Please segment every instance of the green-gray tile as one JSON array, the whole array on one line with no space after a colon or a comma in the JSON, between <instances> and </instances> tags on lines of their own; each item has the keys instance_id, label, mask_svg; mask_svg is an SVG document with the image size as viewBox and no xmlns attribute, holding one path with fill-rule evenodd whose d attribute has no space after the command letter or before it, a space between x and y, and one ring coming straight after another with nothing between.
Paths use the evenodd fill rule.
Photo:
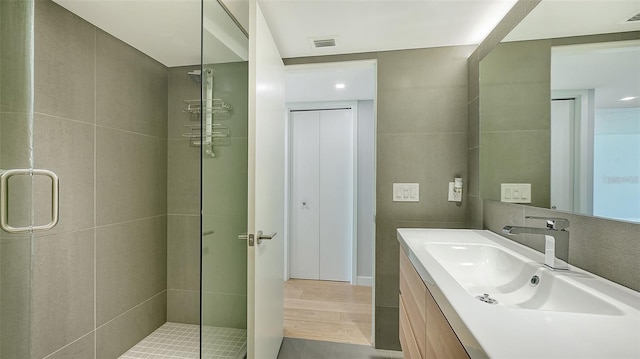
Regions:
<instances>
[{"instance_id":1,"label":"green-gray tile","mask_svg":"<svg viewBox=\"0 0 640 359\"><path fill-rule=\"evenodd\" d=\"M36 115L34 130L34 160L36 168L45 168L55 172L60 179L59 194L60 221L56 227L49 231L37 233L35 235L47 235L64 232L75 231L94 227L94 125L42 115ZM34 196L36 200L35 213L35 223L40 224L48 223L51 216L51 206L50 201L51 183L49 179L39 178L35 183Z\"/></svg>"},{"instance_id":2,"label":"green-gray tile","mask_svg":"<svg viewBox=\"0 0 640 359\"><path fill-rule=\"evenodd\" d=\"M104 325L96 329L96 358L101 359L114 359L125 353L129 349L166 322L166 292L163 292L157 295Z\"/></svg>"},{"instance_id":3,"label":"green-gray tile","mask_svg":"<svg viewBox=\"0 0 640 359\"><path fill-rule=\"evenodd\" d=\"M167 114L168 72L166 67L137 50L101 30L97 30L96 37L96 83L101 85L96 87L96 124L167 139Z\"/></svg>"},{"instance_id":4,"label":"green-gray tile","mask_svg":"<svg viewBox=\"0 0 640 359\"><path fill-rule=\"evenodd\" d=\"M96 309L97 326L101 325L159 293L166 290L167 277L166 216L161 216L135 221L102 227L98 227L96 231Z\"/></svg>"},{"instance_id":5,"label":"green-gray tile","mask_svg":"<svg viewBox=\"0 0 640 359\"><path fill-rule=\"evenodd\" d=\"M202 246L202 287L204 291L246 295L247 279L247 245L245 241L238 240L238 235L245 232L247 227L246 215L241 216L203 216L203 226L205 233L214 232L203 237Z\"/></svg>"},{"instance_id":6,"label":"green-gray tile","mask_svg":"<svg viewBox=\"0 0 640 359\"><path fill-rule=\"evenodd\" d=\"M452 132L467 132L467 106L466 87L462 86L456 87L443 87L434 88L378 90L377 134L396 133L407 133L424 132L429 133Z\"/></svg>"},{"instance_id":7,"label":"green-gray tile","mask_svg":"<svg viewBox=\"0 0 640 359\"><path fill-rule=\"evenodd\" d=\"M548 130L535 131L489 132L481 133L480 166L480 194L483 199L500 200L500 183L531 183L531 202L533 206L549 207L549 189L550 185L549 162L550 155L549 150L550 137Z\"/></svg>"},{"instance_id":8,"label":"green-gray tile","mask_svg":"<svg viewBox=\"0 0 640 359\"><path fill-rule=\"evenodd\" d=\"M43 359L90 359L95 358L95 332L92 332L79 339L73 343L62 349L48 356Z\"/></svg>"},{"instance_id":9,"label":"green-gray tile","mask_svg":"<svg viewBox=\"0 0 640 359\"><path fill-rule=\"evenodd\" d=\"M96 220L98 226L166 214L167 172L167 141L152 137L128 132L105 128L98 126L96 138L96 201L101 204L96 208Z\"/></svg>"},{"instance_id":10,"label":"green-gray tile","mask_svg":"<svg viewBox=\"0 0 640 359\"><path fill-rule=\"evenodd\" d=\"M551 41L546 39L544 40L509 42L503 42L496 46L493 51L480 62L480 78L481 84L495 84L545 82L549 82L551 61ZM480 93L482 98L482 87Z\"/></svg>"},{"instance_id":11,"label":"green-gray tile","mask_svg":"<svg viewBox=\"0 0 640 359\"><path fill-rule=\"evenodd\" d=\"M191 147L188 140L168 140L168 163L167 186L167 212L170 214L193 214L198 215L200 212L200 157L203 151L198 147ZM212 162L216 159L210 159Z\"/></svg>"},{"instance_id":12,"label":"green-gray tile","mask_svg":"<svg viewBox=\"0 0 640 359\"><path fill-rule=\"evenodd\" d=\"M399 307L387 307L375 306L375 347L378 349L401 350L399 339Z\"/></svg>"},{"instance_id":13,"label":"green-gray tile","mask_svg":"<svg viewBox=\"0 0 640 359\"><path fill-rule=\"evenodd\" d=\"M418 220L449 222L463 222L465 214L465 203L448 202L446 194L448 189L448 183L452 181L454 177L466 178L467 162L466 133L452 133L448 134L416 134L394 135L378 135L377 148L377 195L377 216L387 219ZM420 184L420 202L393 202L392 185L397 182L415 182Z\"/></svg>"},{"instance_id":14,"label":"green-gray tile","mask_svg":"<svg viewBox=\"0 0 640 359\"><path fill-rule=\"evenodd\" d=\"M199 122L190 120L190 114L183 111L185 107L184 100L200 100L201 85L193 80L187 73L196 70L200 70L200 66L182 66L180 67L173 67L168 69L168 139L185 139L182 135L188 131L184 125L189 125L198 124Z\"/></svg>"},{"instance_id":15,"label":"green-gray tile","mask_svg":"<svg viewBox=\"0 0 640 359\"><path fill-rule=\"evenodd\" d=\"M95 73L95 27L52 1L35 1L35 82L34 86L35 94L35 111L41 113L92 123L95 123L94 113Z\"/></svg>"},{"instance_id":16,"label":"green-gray tile","mask_svg":"<svg viewBox=\"0 0 640 359\"><path fill-rule=\"evenodd\" d=\"M27 1L1 1L0 6L0 41L3 49L10 49L10 51L0 51L0 97L0 103L4 108L19 111L32 111L30 105L33 95L31 86L33 75L31 68L32 60L32 26L30 22L33 17L31 3Z\"/></svg>"},{"instance_id":17,"label":"green-gray tile","mask_svg":"<svg viewBox=\"0 0 640 359\"><path fill-rule=\"evenodd\" d=\"M550 101L551 95L549 82L539 83L482 85L479 108L481 121L480 131L484 132L493 131L534 130L550 129Z\"/></svg>"},{"instance_id":18,"label":"green-gray tile","mask_svg":"<svg viewBox=\"0 0 640 359\"><path fill-rule=\"evenodd\" d=\"M467 86L467 59L473 51L474 46L454 46L452 47L445 47L411 50L380 52L378 56L378 80L377 84L378 90L401 89L432 87Z\"/></svg>"},{"instance_id":19,"label":"green-gray tile","mask_svg":"<svg viewBox=\"0 0 640 359\"><path fill-rule=\"evenodd\" d=\"M200 230L200 217L196 215L169 215L167 221L167 285L169 289L195 290L199 290L200 286L200 257L201 253Z\"/></svg>"},{"instance_id":20,"label":"green-gray tile","mask_svg":"<svg viewBox=\"0 0 640 359\"><path fill-rule=\"evenodd\" d=\"M34 253L32 294L33 298L32 308L33 312L32 333L32 351L34 357L41 358L76 340L80 337L92 331L94 327L94 229L84 231L52 235L35 239Z\"/></svg>"},{"instance_id":21,"label":"green-gray tile","mask_svg":"<svg viewBox=\"0 0 640 359\"><path fill-rule=\"evenodd\" d=\"M30 354L30 341L31 335L30 331L31 279L31 240L28 235L23 235L10 241L0 242L0 287L0 318L0 358L28 358Z\"/></svg>"},{"instance_id":22,"label":"green-gray tile","mask_svg":"<svg viewBox=\"0 0 640 359\"><path fill-rule=\"evenodd\" d=\"M173 322L191 324L200 324L200 291L189 291L168 289L167 294L167 322Z\"/></svg>"}]
</instances>

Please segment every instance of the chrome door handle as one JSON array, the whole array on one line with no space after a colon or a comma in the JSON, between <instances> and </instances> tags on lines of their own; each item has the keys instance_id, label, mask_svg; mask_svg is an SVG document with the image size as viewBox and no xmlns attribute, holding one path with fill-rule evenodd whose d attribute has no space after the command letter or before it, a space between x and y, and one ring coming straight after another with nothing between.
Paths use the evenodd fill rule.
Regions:
<instances>
[{"instance_id":1,"label":"chrome door handle","mask_svg":"<svg viewBox=\"0 0 640 359\"><path fill-rule=\"evenodd\" d=\"M265 235L261 230L259 231L258 231L256 236L258 245L259 244L261 244L262 240L270 240L276 236L278 232L274 232L269 235Z\"/></svg>"},{"instance_id":2,"label":"chrome door handle","mask_svg":"<svg viewBox=\"0 0 640 359\"><path fill-rule=\"evenodd\" d=\"M0 228L9 233L18 233L31 232L39 230L48 230L56 226L59 220L59 178L54 172L42 169L13 169L4 171L0 175ZM17 175L27 175L31 176L38 175L43 175L49 177L52 183L51 192L51 221L44 225L20 227L13 227L8 222L8 179Z\"/></svg>"}]
</instances>

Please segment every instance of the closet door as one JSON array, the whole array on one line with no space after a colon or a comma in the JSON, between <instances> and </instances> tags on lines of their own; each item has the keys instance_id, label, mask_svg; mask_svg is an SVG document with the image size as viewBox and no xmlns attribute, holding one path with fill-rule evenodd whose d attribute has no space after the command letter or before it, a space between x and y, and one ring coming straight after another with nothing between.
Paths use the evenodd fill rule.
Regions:
<instances>
[{"instance_id":1,"label":"closet door","mask_svg":"<svg viewBox=\"0 0 640 359\"><path fill-rule=\"evenodd\" d=\"M291 112L291 132L292 136L291 151L292 177L291 210L292 218L290 252L290 274L291 278L310 279L319 279L319 183L320 179L319 150L319 123L320 113L316 111L310 112Z\"/></svg>"},{"instance_id":2,"label":"closet door","mask_svg":"<svg viewBox=\"0 0 640 359\"><path fill-rule=\"evenodd\" d=\"M353 242L353 233L354 163L353 159L354 147L353 119L352 110L346 110L320 111L320 128L319 133L320 141L320 171L319 191L321 200L319 218L320 225L319 262L320 280L351 281L351 253Z\"/></svg>"},{"instance_id":3,"label":"closet door","mask_svg":"<svg viewBox=\"0 0 640 359\"><path fill-rule=\"evenodd\" d=\"M290 278L343 281L350 281L351 277L354 216L354 128L353 113L351 109L341 110L299 111L291 113L292 154L291 152L292 170L290 266Z\"/></svg>"}]
</instances>

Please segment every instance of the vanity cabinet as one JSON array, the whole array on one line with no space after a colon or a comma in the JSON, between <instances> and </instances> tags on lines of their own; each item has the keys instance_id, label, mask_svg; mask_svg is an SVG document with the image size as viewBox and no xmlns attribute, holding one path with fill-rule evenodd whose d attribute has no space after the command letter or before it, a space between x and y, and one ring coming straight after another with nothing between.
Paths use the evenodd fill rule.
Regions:
<instances>
[{"instance_id":1,"label":"vanity cabinet","mask_svg":"<svg viewBox=\"0 0 640 359\"><path fill-rule=\"evenodd\" d=\"M405 358L410 359L468 359L469 357L461 343L429 291L403 250L400 250L400 298L399 302L400 318L399 332L401 345Z\"/></svg>"}]
</instances>

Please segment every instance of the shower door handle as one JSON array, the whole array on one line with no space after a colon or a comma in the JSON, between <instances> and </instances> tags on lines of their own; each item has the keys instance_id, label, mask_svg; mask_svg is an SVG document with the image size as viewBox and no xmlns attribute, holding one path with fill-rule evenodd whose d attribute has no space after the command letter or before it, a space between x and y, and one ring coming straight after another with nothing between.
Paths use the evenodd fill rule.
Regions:
<instances>
[{"instance_id":1,"label":"shower door handle","mask_svg":"<svg viewBox=\"0 0 640 359\"><path fill-rule=\"evenodd\" d=\"M49 230L56 226L59 220L59 178L54 172L42 169L13 169L0 172L0 228L9 233L20 233L31 232L41 230ZM26 175L30 176L39 175L49 177L51 181L51 220L48 224L34 226L14 227L9 224L8 213L8 191L9 189L8 182L10 178L18 175Z\"/></svg>"}]
</instances>

